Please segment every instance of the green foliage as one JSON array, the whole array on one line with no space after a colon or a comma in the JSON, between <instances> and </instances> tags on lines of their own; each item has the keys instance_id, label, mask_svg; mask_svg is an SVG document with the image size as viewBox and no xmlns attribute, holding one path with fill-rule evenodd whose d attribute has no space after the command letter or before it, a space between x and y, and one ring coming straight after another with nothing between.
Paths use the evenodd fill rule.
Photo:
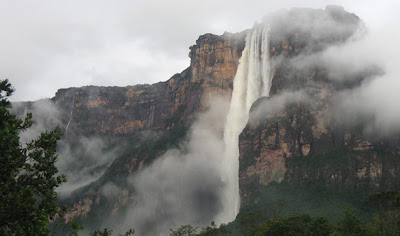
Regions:
<instances>
[{"instance_id":1,"label":"green foliage","mask_svg":"<svg viewBox=\"0 0 400 236\"><path fill-rule=\"evenodd\" d=\"M384 192L379 192L374 194L370 196L364 200L364 205L375 208L379 212L374 215L371 225L372 230L375 235L389 235L387 236L396 235L400 235L400 192L394 191L388 191Z\"/></svg>"},{"instance_id":2,"label":"green foliage","mask_svg":"<svg viewBox=\"0 0 400 236\"><path fill-rule=\"evenodd\" d=\"M90 234L92 236L111 236L112 234L112 230L107 228L102 229L104 230L97 230ZM133 229L129 229L126 233L122 234L118 234L117 236L127 236L134 235L135 231Z\"/></svg>"},{"instance_id":3,"label":"green foliage","mask_svg":"<svg viewBox=\"0 0 400 236\"><path fill-rule=\"evenodd\" d=\"M197 235L202 236L218 236L230 234L230 232L231 231L227 230L226 225L222 224L218 227L217 226L214 222L211 222L211 226L209 226L202 228L202 231Z\"/></svg>"},{"instance_id":4,"label":"green foliage","mask_svg":"<svg viewBox=\"0 0 400 236\"><path fill-rule=\"evenodd\" d=\"M341 208L336 202L337 198L326 199L321 203L326 207L320 206L313 210L310 210L318 205L314 206L310 205L302 208L298 206L308 204L303 197L319 199L327 198L330 194L325 195L314 192L314 196L308 195L302 196L302 193L298 191L284 192L282 194L288 197L289 201L279 198L274 189L269 188L268 192L276 199L272 202L279 208L283 208L281 214L275 214L276 211L271 207L267 207L262 205L258 205L252 209L242 209L237 218L229 227L235 226L241 233L240 235L323 235L339 236L350 235L356 236L359 235L381 235L389 236L400 235L400 209L398 203L398 197L400 192L393 191L379 192L368 197L364 201L364 206L353 204L352 207L358 207L357 211L349 206L345 207L339 219L335 217L330 216L328 212L335 208ZM282 216L294 210L304 213L287 216ZM318 214L324 216L313 217L306 213ZM371 208L378 211L372 218ZM294 202L289 195L299 199L299 202ZM293 210L287 211L287 207ZM293 208L292 203L297 207ZM329 222L336 222L334 225ZM316 211L319 207L320 210Z\"/></svg>"},{"instance_id":5,"label":"green foliage","mask_svg":"<svg viewBox=\"0 0 400 236\"><path fill-rule=\"evenodd\" d=\"M254 235L257 227L261 222L262 220L262 212L258 210L254 210L256 211L240 211L237 217L237 221L239 221L239 226L237 226L237 227L241 233L245 236L249 236Z\"/></svg>"},{"instance_id":6,"label":"green foliage","mask_svg":"<svg viewBox=\"0 0 400 236\"><path fill-rule=\"evenodd\" d=\"M111 236L112 232L112 230L107 228L102 229L104 230L97 230L92 233L91 236Z\"/></svg>"},{"instance_id":7,"label":"green foliage","mask_svg":"<svg viewBox=\"0 0 400 236\"><path fill-rule=\"evenodd\" d=\"M386 236L393 236L400 235L400 212L396 211L387 211L385 212L380 214L376 214L374 217L370 227L373 234L373 235Z\"/></svg>"},{"instance_id":8,"label":"green foliage","mask_svg":"<svg viewBox=\"0 0 400 236\"><path fill-rule=\"evenodd\" d=\"M335 228L335 233L332 235L339 236L359 236L372 235L370 231L371 230L369 230L363 226L362 222L357 218L354 212L354 211L349 210L345 210L344 213L344 217L338 221L334 228Z\"/></svg>"},{"instance_id":9,"label":"green foliage","mask_svg":"<svg viewBox=\"0 0 400 236\"><path fill-rule=\"evenodd\" d=\"M61 233L61 235L64 235L64 233L66 233L65 235L73 236L78 236L78 231L84 229L84 227L76 222L72 221L67 223L63 223L55 222L55 223L54 227L51 233L51 235L58 235L58 233ZM59 221L63 222L63 219L57 219L57 221ZM61 215L60 218L62 218Z\"/></svg>"},{"instance_id":10,"label":"green foliage","mask_svg":"<svg viewBox=\"0 0 400 236\"><path fill-rule=\"evenodd\" d=\"M358 209L362 207L361 202L363 197L353 194L346 194L331 190L324 186L316 183L303 186L296 186L284 182L280 183L272 183L259 189L259 194L249 196L256 201L254 204L250 204L241 210L243 212L256 210L261 212L260 220L264 220L279 216L286 216L298 213L310 214L312 216L323 216L329 219L330 221L335 222L342 216L342 208L346 205ZM276 203L280 199L285 199L285 207L281 207ZM361 212L357 212L363 220L366 216Z\"/></svg>"},{"instance_id":11,"label":"green foliage","mask_svg":"<svg viewBox=\"0 0 400 236\"><path fill-rule=\"evenodd\" d=\"M42 133L39 138L26 144L21 144L19 138L19 133L30 127L33 123L31 114L28 114L24 120L22 120L9 112L11 105L7 98L12 95L13 89L7 79L0 82L0 194L0 235L24 235L28 234L37 235L47 235L48 231L48 222L57 214L57 195L54 189L66 180L64 175L56 176L58 171L55 164L57 158L56 151L57 140L59 140L62 134L59 128Z\"/></svg>"},{"instance_id":12,"label":"green foliage","mask_svg":"<svg viewBox=\"0 0 400 236\"><path fill-rule=\"evenodd\" d=\"M364 200L364 204L370 206L376 207L378 210L383 211L387 211L400 210L400 192L394 191L387 191L385 192L379 192L371 195Z\"/></svg>"},{"instance_id":13,"label":"green foliage","mask_svg":"<svg viewBox=\"0 0 400 236\"><path fill-rule=\"evenodd\" d=\"M283 209L287 206L287 202L285 198L278 198L276 202L277 208L278 209L274 210L274 213L275 217L280 216Z\"/></svg>"},{"instance_id":14,"label":"green foliage","mask_svg":"<svg viewBox=\"0 0 400 236\"><path fill-rule=\"evenodd\" d=\"M268 236L268 235L275 236L273 235L290 236L319 236L330 235L332 230L332 226L326 218L320 217L313 217L304 214L300 215L296 214L289 217L278 217L267 221L259 226L254 234L259 236L263 235Z\"/></svg>"},{"instance_id":15,"label":"green foliage","mask_svg":"<svg viewBox=\"0 0 400 236\"><path fill-rule=\"evenodd\" d=\"M70 233L74 236L77 236L78 235L77 231L85 229L84 228L84 227L73 221L71 223L72 233Z\"/></svg>"},{"instance_id":16,"label":"green foliage","mask_svg":"<svg viewBox=\"0 0 400 236\"><path fill-rule=\"evenodd\" d=\"M230 232L227 228L226 225L222 224L218 227L213 221L210 226L204 227L202 229L198 234L197 231L197 227L194 227L190 225L184 225L175 230L170 229L170 236L218 236L230 234Z\"/></svg>"},{"instance_id":17,"label":"green foliage","mask_svg":"<svg viewBox=\"0 0 400 236\"><path fill-rule=\"evenodd\" d=\"M197 227L194 227L190 225L184 225L180 227L175 231L171 229L170 230L170 236L193 236L197 235Z\"/></svg>"}]
</instances>

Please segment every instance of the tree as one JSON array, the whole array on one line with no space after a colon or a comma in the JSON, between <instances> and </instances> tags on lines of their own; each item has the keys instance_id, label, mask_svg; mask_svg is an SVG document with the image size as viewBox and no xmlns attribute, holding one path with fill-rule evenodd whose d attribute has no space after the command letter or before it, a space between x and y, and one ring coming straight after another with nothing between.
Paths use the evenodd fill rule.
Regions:
<instances>
[{"instance_id":1,"label":"tree","mask_svg":"<svg viewBox=\"0 0 400 236\"><path fill-rule=\"evenodd\" d=\"M91 236L111 236L112 234L112 230L107 228L102 229L104 230L97 230L92 233L91 232ZM134 229L129 229L126 233L122 234L118 234L117 236L127 236L134 235L135 232Z\"/></svg>"},{"instance_id":2,"label":"tree","mask_svg":"<svg viewBox=\"0 0 400 236\"><path fill-rule=\"evenodd\" d=\"M388 236L393 235L400 235L400 192L396 191L388 191L384 192L379 192L374 194L370 196L364 200L364 205L375 208L375 210L378 210L374 217L371 225L374 235L384 235Z\"/></svg>"},{"instance_id":3,"label":"tree","mask_svg":"<svg viewBox=\"0 0 400 236\"><path fill-rule=\"evenodd\" d=\"M299 236L327 236L331 234L332 230L332 226L326 218L320 217L312 217L308 215L304 214L297 214L287 217L279 217L268 220L257 228L254 235L275 235L290 236L294 235Z\"/></svg>"},{"instance_id":4,"label":"tree","mask_svg":"<svg viewBox=\"0 0 400 236\"><path fill-rule=\"evenodd\" d=\"M184 225L175 230L170 229L170 236L217 236L230 234L230 232L227 228L225 224L221 224L220 227L216 227L218 226L213 222L211 222L211 226L203 227L201 231L197 234L197 227L194 227L190 225Z\"/></svg>"},{"instance_id":5,"label":"tree","mask_svg":"<svg viewBox=\"0 0 400 236\"><path fill-rule=\"evenodd\" d=\"M334 228L334 233L331 235L338 236L361 236L372 235L368 228L365 228L362 223L356 216L353 210L344 209L344 217L337 222Z\"/></svg>"},{"instance_id":6,"label":"tree","mask_svg":"<svg viewBox=\"0 0 400 236\"><path fill-rule=\"evenodd\" d=\"M190 225L183 225L180 227L175 231L171 229L170 230L170 236L193 236L197 235L196 230L197 232L197 227L194 227Z\"/></svg>"},{"instance_id":7,"label":"tree","mask_svg":"<svg viewBox=\"0 0 400 236\"><path fill-rule=\"evenodd\" d=\"M218 228L217 225L216 226L215 222L211 222L211 226L203 227L201 232L197 235L202 236L217 236L230 234L230 232L227 228L225 224L221 224Z\"/></svg>"},{"instance_id":8,"label":"tree","mask_svg":"<svg viewBox=\"0 0 400 236\"><path fill-rule=\"evenodd\" d=\"M262 212L260 210L256 210L252 211L240 211L237 217L237 222L238 220L239 224L237 227L241 233L245 236L247 236L254 235L258 225L262 222Z\"/></svg>"},{"instance_id":9,"label":"tree","mask_svg":"<svg viewBox=\"0 0 400 236\"><path fill-rule=\"evenodd\" d=\"M8 80L0 81L0 190L0 235L47 235L49 231L48 228L48 222L57 214L57 194L54 189L62 183L66 181L65 176L61 175L56 176L58 171L55 165L57 158L56 150L57 142L61 137L62 133L58 127L53 130L41 133L37 139L25 144L20 143L19 133L30 127L33 123L32 114L27 114L25 119L23 120L10 113L11 104L7 98L13 94L14 90Z\"/></svg>"}]
</instances>

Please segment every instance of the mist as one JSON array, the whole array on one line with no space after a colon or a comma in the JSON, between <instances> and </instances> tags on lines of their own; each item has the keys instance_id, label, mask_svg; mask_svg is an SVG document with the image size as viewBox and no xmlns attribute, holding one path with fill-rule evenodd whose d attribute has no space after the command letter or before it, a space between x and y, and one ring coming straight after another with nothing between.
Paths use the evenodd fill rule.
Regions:
<instances>
[{"instance_id":1,"label":"mist","mask_svg":"<svg viewBox=\"0 0 400 236\"><path fill-rule=\"evenodd\" d=\"M49 99L42 99L37 101L28 103L12 103L13 109L12 107L11 112L17 115L20 119L25 119L27 113L32 113L32 118L34 122L32 126L28 129L24 131L20 134L20 141L25 144L34 140L38 138L41 132L43 132L47 130L51 130L55 128L60 124L61 118L61 113L55 104Z\"/></svg>"},{"instance_id":2,"label":"mist","mask_svg":"<svg viewBox=\"0 0 400 236\"><path fill-rule=\"evenodd\" d=\"M326 44L316 50L311 47L306 48L302 53L293 57L285 58L281 56L273 58L275 67L284 64L286 68L291 68L290 79L295 80L297 72L311 70L319 68L325 71L329 82L336 86L336 91L327 100L332 107L325 115L327 119L334 120L338 123L347 127L352 127L362 121L365 125L363 134L386 136L394 135L400 133L400 111L398 103L400 99L400 71L398 63L400 55L400 48L396 46L400 39L400 33L394 30L397 26L395 21L389 22L383 27L373 28L361 21L346 40L335 44ZM349 33L349 26L341 27L330 22L326 19L321 19L317 21L306 15L300 15L301 20L297 20L299 24L290 26L299 30L308 29L312 31L312 36L323 40L326 35L333 34ZM261 119L265 116L273 115L273 112L279 112L278 107L282 107L286 103L304 101L305 96L300 96L299 91L288 90L283 92L257 108L253 113L254 119ZM266 18L276 22L282 15L272 16ZM306 91L316 84L308 83L301 90ZM291 18L290 11L283 11L283 16ZM286 30L277 33L284 34ZM325 22L329 25L324 27Z\"/></svg>"},{"instance_id":3,"label":"mist","mask_svg":"<svg viewBox=\"0 0 400 236\"><path fill-rule=\"evenodd\" d=\"M175 229L184 224L190 224L196 226L210 225L211 221L216 221L225 207L222 199L226 184L221 181L225 166L221 165L224 151L223 131L226 115L229 108L229 99L216 97L206 112L200 115L192 126L186 143L182 143L181 148L170 150L156 160L148 167L137 173L128 180L137 194L137 202L130 207L126 216L123 228L134 228L139 235L165 235L170 228Z\"/></svg>"},{"instance_id":4,"label":"mist","mask_svg":"<svg viewBox=\"0 0 400 236\"><path fill-rule=\"evenodd\" d=\"M400 130L400 111L398 102L400 101L400 71L398 65L400 51L394 47L388 47L383 45L393 45L400 40L399 32L394 33L392 28L388 28L377 31L370 31L362 38L355 41L350 41L339 47L332 47L323 52L323 60L329 73L329 78L333 80L347 81L353 79L362 78L361 84L353 88L340 91L333 97L332 102L334 106L332 114L336 120L345 124L354 123L358 120L367 119L368 121L364 131L368 134L390 135L397 134Z\"/></svg>"},{"instance_id":5,"label":"mist","mask_svg":"<svg viewBox=\"0 0 400 236\"><path fill-rule=\"evenodd\" d=\"M61 197L68 197L72 192L80 187L88 185L98 179L105 171L116 157L117 156L118 148L108 149L103 140L97 137L81 137L78 145L71 145L64 141L60 141L58 144L58 148L59 158L56 164L60 174L61 173L67 176L67 182L62 184L57 190Z\"/></svg>"},{"instance_id":6,"label":"mist","mask_svg":"<svg viewBox=\"0 0 400 236\"><path fill-rule=\"evenodd\" d=\"M349 59L353 59L367 70L371 67L372 62L382 69L382 73L376 75L366 80L357 88L343 91L336 96L334 102L337 111L343 114L347 114L340 119L345 122L355 117L371 117L368 128L366 127L365 132L370 134L374 133L382 135L390 135L397 134L400 130L400 111L398 102L400 101L400 69L398 63L400 60L400 50L395 47L388 47L384 45L395 45L400 39L400 32L394 31L389 24L387 28L376 31L372 31L363 39L357 42L353 43L353 57L341 57L343 63L349 65L344 67L349 73L353 73ZM351 45L347 45L338 52L347 51Z\"/></svg>"},{"instance_id":7,"label":"mist","mask_svg":"<svg viewBox=\"0 0 400 236\"><path fill-rule=\"evenodd\" d=\"M123 229L134 228L139 235L164 235L171 228L175 229L183 224L191 224L197 226L204 226L215 220L219 223L226 205L223 200L226 186L221 175L227 171L221 161L224 154L223 130L229 106L229 98L213 98L208 110L200 115L190 130L187 140L177 149L169 150L150 165L128 178L128 183L135 191L135 202L128 207L125 218L121 223ZM368 28L368 25L361 24L354 34L342 43L333 45L323 44L316 49L311 47L303 53L287 60L276 58L274 63L286 63L296 69L311 69L318 65L325 69L331 82L340 84L351 82L355 86L339 88L329 100L333 107L326 115L346 125L356 124L361 118L368 121L364 132L370 134L392 135L400 132L400 111L398 103L400 99L400 80L399 53L400 32L396 31L396 21L378 30ZM62 196L67 196L73 191L98 179L110 165L116 156L117 149L108 149L103 141L97 137L82 137L76 147L63 141L59 142L59 159L57 166L60 172L66 174L68 181L57 190ZM21 140L26 143L37 137L39 133L47 129L52 129L61 122L60 111L50 100L41 100L32 104L29 109L15 104L15 109L32 112L36 124L21 135ZM251 112L251 118L260 120L278 113L288 104L301 101L307 103L309 99L305 88L297 91L289 90L267 99L261 99ZM356 30L348 25L341 27L324 18L318 20L303 14L297 24L292 27L304 28L311 27L316 40L322 40L336 34L348 34ZM107 198L113 199L123 191L116 185L109 181L99 191ZM100 71L97 67L93 71L88 67L89 81L95 77L105 81L110 78L113 70ZM99 55L114 55L116 59L123 52L126 45L117 50L113 49L108 53L99 53ZM141 61L144 65L143 74L149 77L148 73L149 67L154 67L158 63ZM142 46L143 41L135 42L131 44L133 52ZM151 54L147 50L141 58L151 58ZM169 57L161 53L156 62ZM273 22L278 19L273 16L264 20ZM132 72L121 73L126 80ZM100 65L108 64L108 61L101 61ZM286 33L278 28L277 33ZM96 64L97 60L93 59L91 63ZM285 10L283 16L289 17ZM145 26L141 30L146 31ZM134 62L140 66L140 62Z\"/></svg>"},{"instance_id":8,"label":"mist","mask_svg":"<svg viewBox=\"0 0 400 236\"><path fill-rule=\"evenodd\" d=\"M305 104L311 106L310 101L308 94L305 91L302 90L298 91L284 91L275 96L273 96L270 98L265 97L261 98L254 103L250 111L249 123L259 121L276 115L283 111L288 104L299 103Z\"/></svg>"},{"instance_id":9,"label":"mist","mask_svg":"<svg viewBox=\"0 0 400 236\"><path fill-rule=\"evenodd\" d=\"M71 144L67 142L62 138L57 144L57 148L58 158L55 164L60 174L64 174L67 178L67 182L59 186L56 190L60 195L61 198L68 197L73 191L98 179L109 166L116 157L119 148L109 148L101 138L95 137L80 137L78 144ZM32 126L20 134L20 140L23 145L38 138L43 131L55 129L58 125L63 133L65 128L62 125L62 112L52 100L48 99L43 99L38 101L25 103L12 103L13 107L11 111L23 120L27 113L32 113L32 118L34 122Z\"/></svg>"},{"instance_id":10,"label":"mist","mask_svg":"<svg viewBox=\"0 0 400 236\"><path fill-rule=\"evenodd\" d=\"M135 200L128 208L123 221L117 228L122 231L133 227L141 235L165 235L170 228L175 229L184 224L190 224L196 226L204 226L215 220L220 223L225 209L233 206L226 206L224 201L227 185L222 175L228 172L221 161L224 154L223 130L229 105L228 99L213 99L208 111L200 115L192 127L186 141L177 149L169 150L147 167L141 170L128 179L129 186L135 190ZM325 18L312 22L315 19L306 15L301 15L297 27L304 29L311 25L314 39L323 41L333 35L348 35L347 39L335 44L324 43L315 48L311 45L302 53L291 58L273 58L273 64L285 63L296 70L309 70L317 66L325 70L329 81L335 84L352 84L352 86L339 86L333 95L327 99L333 106L326 115L331 119L338 120L350 126L361 118L367 119L369 123L365 131L370 133L377 132L394 135L400 124L398 105L394 101L398 101L398 70L390 64L392 57L398 56L390 50L383 50L379 46L388 43L386 36L377 34L362 23L352 27L344 24L343 28ZM307 90L314 87L318 88L318 84L309 83L299 90L287 90L271 97L258 100L251 110L251 117L254 121L275 115L283 110L287 104L300 103L312 106ZM101 193L107 198L113 198L123 190L111 182L101 188ZM284 34L275 28L272 32ZM327 20L329 27L322 27Z\"/></svg>"},{"instance_id":11,"label":"mist","mask_svg":"<svg viewBox=\"0 0 400 236\"><path fill-rule=\"evenodd\" d=\"M206 33L223 34L224 31L235 32L251 27L254 22L260 20L264 15L281 9L294 7L323 8L328 4L342 5L348 10L357 14L369 24L377 28L390 22L398 22L399 0L387 0L383 3L370 0L355 0L351 1L339 0L311 0L305 1L291 0L271 1L251 0L246 2L238 0L204 1L200 2L179 0L165 2L155 1L120 1L116 2L88 0L84 2L75 0L59 3L48 0L37 2L25 2L0 0L0 11L2 16L0 36L3 40L0 46L0 77L11 79L17 90L11 101L36 100L45 97L52 97L59 87L76 87L90 85L115 86L123 86L144 83L152 83L167 79L176 72L184 69L189 65L188 48L200 35Z\"/></svg>"}]
</instances>

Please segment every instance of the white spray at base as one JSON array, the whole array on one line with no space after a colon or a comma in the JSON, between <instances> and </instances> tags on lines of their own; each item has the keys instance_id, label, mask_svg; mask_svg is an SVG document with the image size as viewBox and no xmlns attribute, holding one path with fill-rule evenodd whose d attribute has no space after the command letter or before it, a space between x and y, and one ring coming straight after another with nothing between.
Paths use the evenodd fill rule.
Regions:
<instances>
[{"instance_id":1,"label":"white spray at base","mask_svg":"<svg viewBox=\"0 0 400 236\"><path fill-rule=\"evenodd\" d=\"M267 25L258 27L248 34L246 38L246 42L233 83L233 89L230 108L225 125L224 134L225 151L222 164L228 172L224 173L223 180L226 184L228 189L225 191L223 200L225 207L224 211L219 220L222 222L229 222L235 219L239 211L240 206L239 185L239 136L245 127L248 121L250 108L255 101L262 96L269 96L272 78L269 47L270 27Z\"/></svg>"}]
</instances>

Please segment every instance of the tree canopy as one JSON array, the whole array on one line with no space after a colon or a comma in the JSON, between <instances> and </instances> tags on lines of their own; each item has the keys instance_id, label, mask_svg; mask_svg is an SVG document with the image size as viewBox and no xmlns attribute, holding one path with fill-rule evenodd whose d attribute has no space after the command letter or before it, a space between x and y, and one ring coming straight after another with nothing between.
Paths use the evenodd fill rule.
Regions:
<instances>
[{"instance_id":1,"label":"tree canopy","mask_svg":"<svg viewBox=\"0 0 400 236\"><path fill-rule=\"evenodd\" d=\"M23 120L10 112L11 104L8 98L15 91L7 79L0 82L0 191L0 235L48 235L48 223L57 212L57 194L54 189L66 180L64 175L57 175L58 170L55 165L57 158L56 150L57 142L61 137L62 133L58 127L53 130L42 132L37 139L27 143L21 144L19 134L33 125L32 114L27 114Z\"/></svg>"}]
</instances>

